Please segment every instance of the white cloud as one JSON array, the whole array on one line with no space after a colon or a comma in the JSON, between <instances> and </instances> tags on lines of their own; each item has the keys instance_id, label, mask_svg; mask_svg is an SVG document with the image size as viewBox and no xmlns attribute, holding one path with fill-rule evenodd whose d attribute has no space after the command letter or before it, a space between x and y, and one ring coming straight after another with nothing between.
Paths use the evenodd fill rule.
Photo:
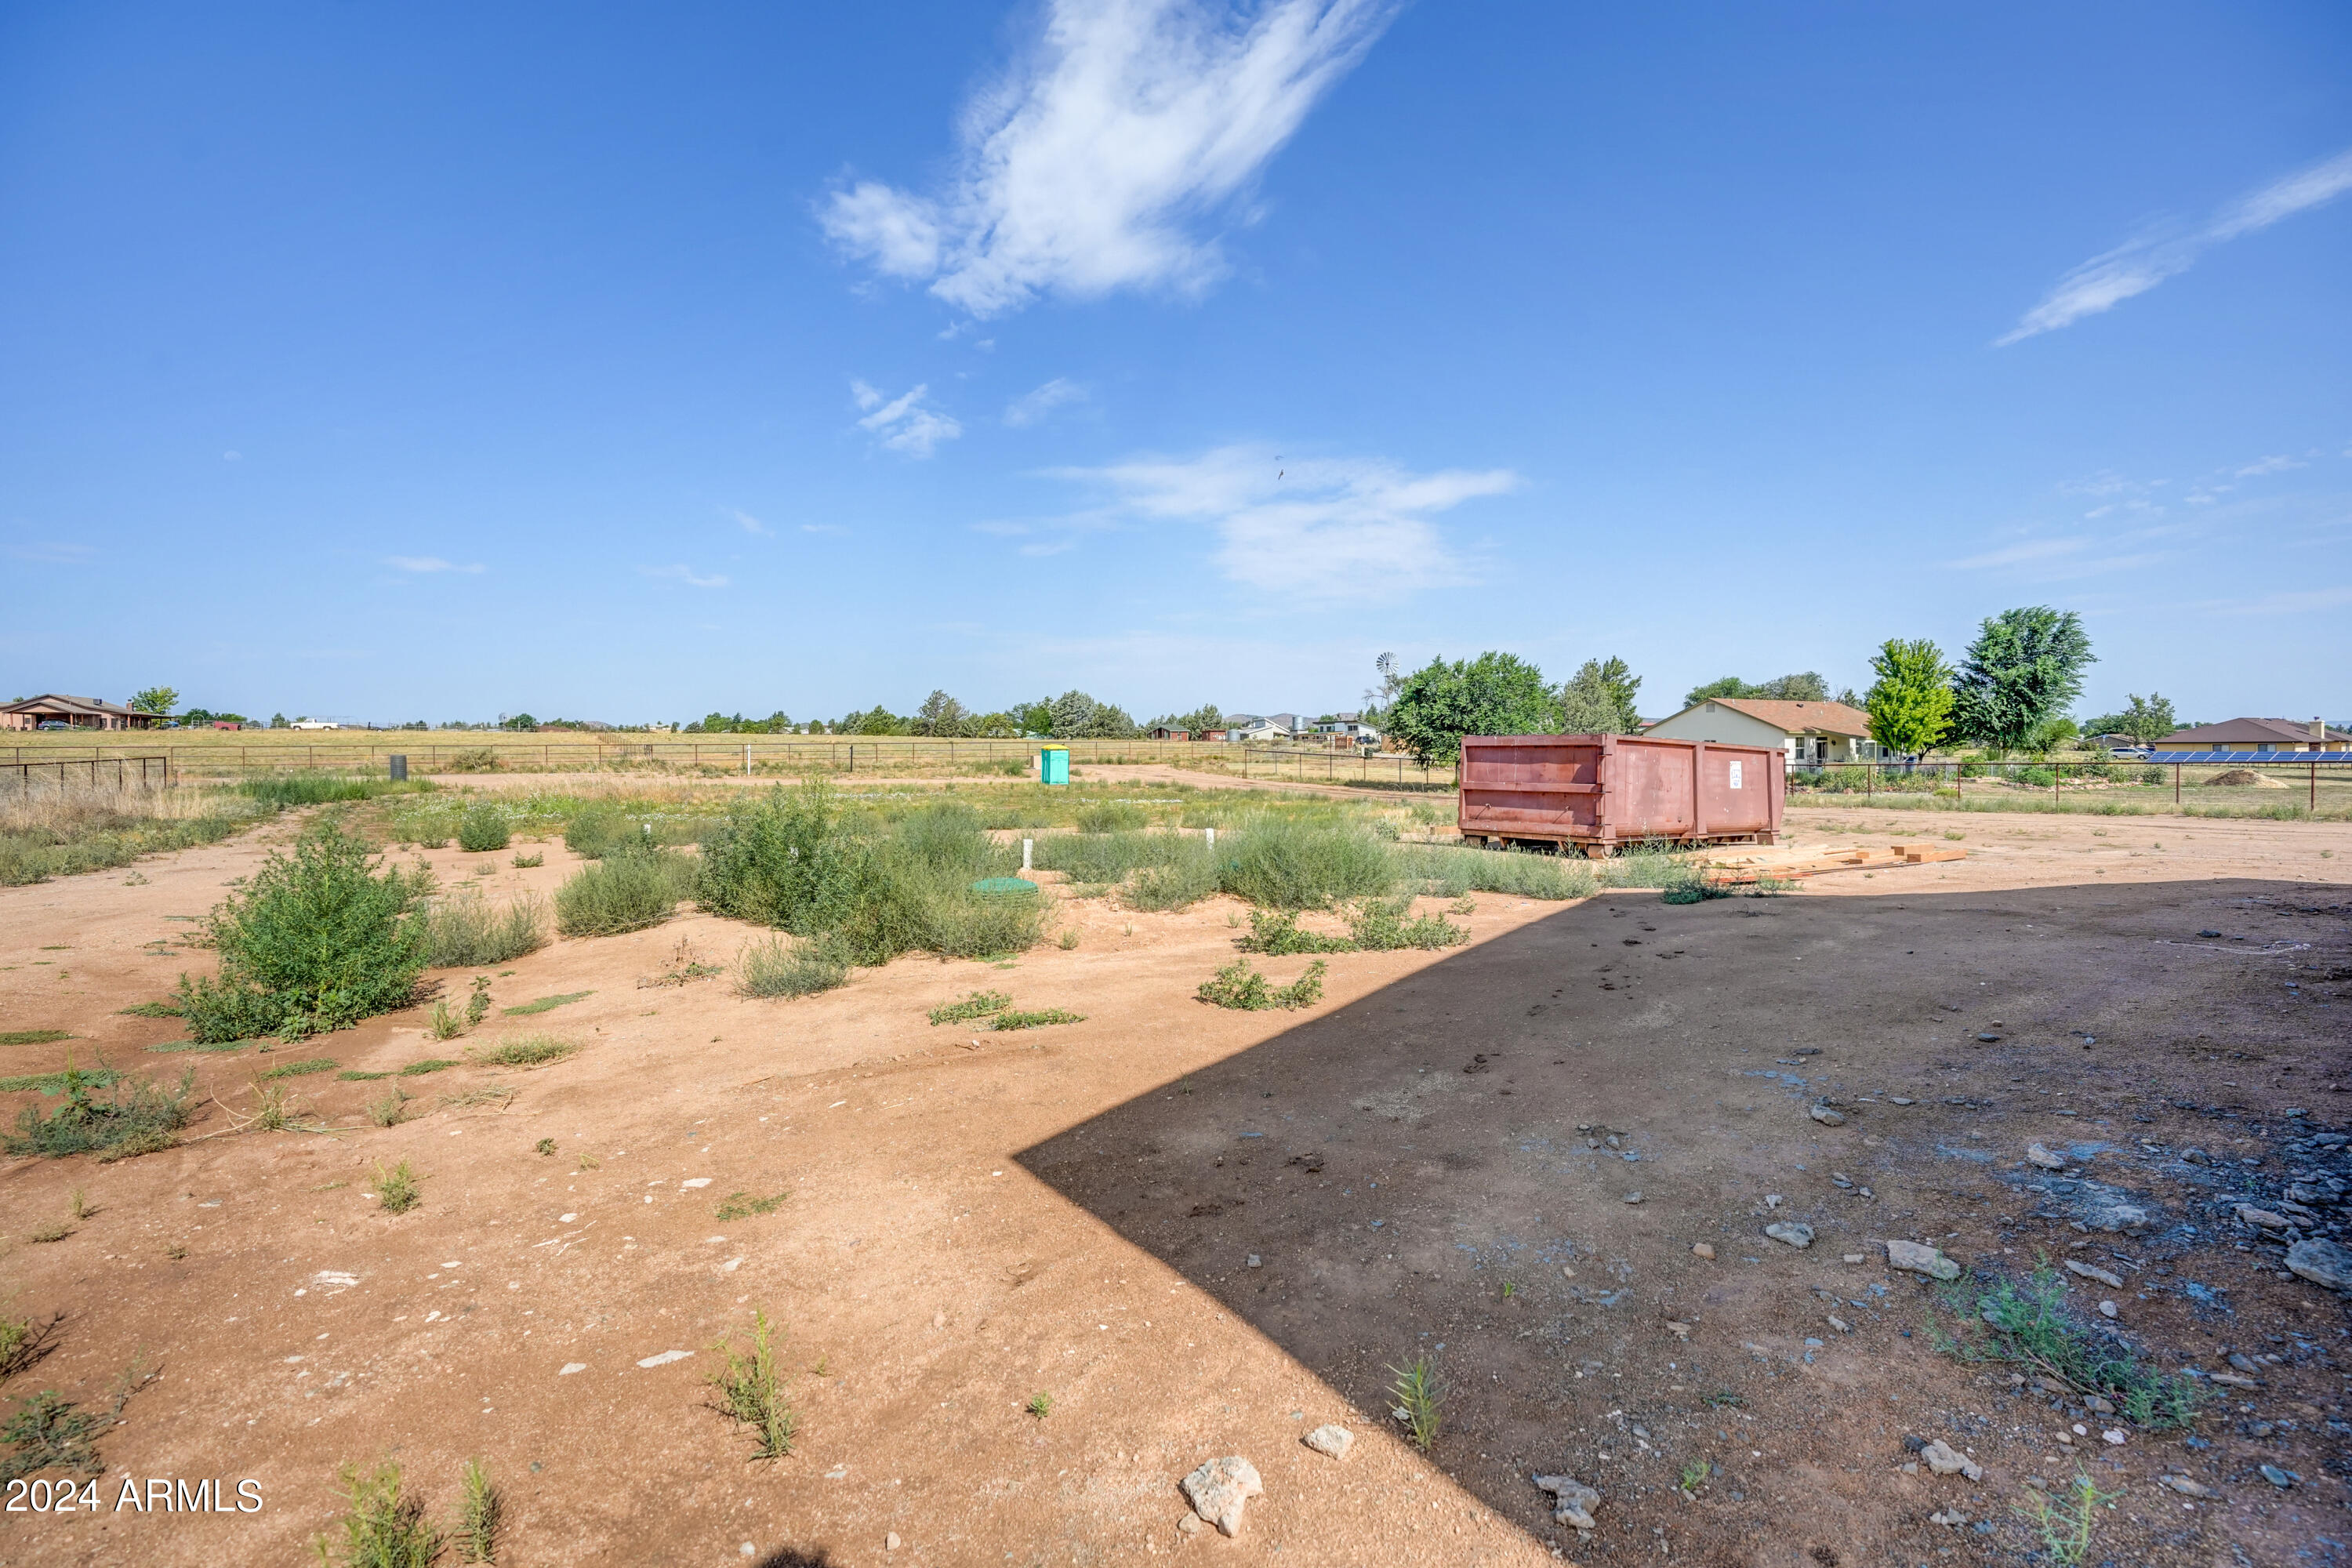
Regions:
<instances>
[{"instance_id":1,"label":"white cloud","mask_svg":"<svg viewBox=\"0 0 2352 1568\"><path fill-rule=\"evenodd\" d=\"M2084 317L2101 312L2189 268L2207 248L2258 230L2352 190L2352 150L2279 180L2229 205L2203 226L2189 234L2148 235L2094 258L2064 275L2048 295L1996 342L1998 346L2064 327Z\"/></svg>"},{"instance_id":2,"label":"white cloud","mask_svg":"<svg viewBox=\"0 0 2352 1568\"><path fill-rule=\"evenodd\" d=\"M844 534L848 531L840 525L826 523L804 523L798 526L802 532L814 534Z\"/></svg>"},{"instance_id":3,"label":"white cloud","mask_svg":"<svg viewBox=\"0 0 2352 1568\"><path fill-rule=\"evenodd\" d=\"M2309 590L2275 592L2252 599L2207 601L2201 607L2219 614L2283 614L2327 609L2352 605L2352 584Z\"/></svg>"},{"instance_id":4,"label":"white cloud","mask_svg":"<svg viewBox=\"0 0 2352 1568\"><path fill-rule=\"evenodd\" d=\"M2255 462L2236 469L2233 477L2241 478L2259 477L2307 466L2302 461L2280 454L2263 458Z\"/></svg>"},{"instance_id":5,"label":"white cloud","mask_svg":"<svg viewBox=\"0 0 2352 1568\"><path fill-rule=\"evenodd\" d=\"M773 531L754 516L740 510L732 509L721 509L724 513L734 521L745 532L757 536L771 536Z\"/></svg>"},{"instance_id":6,"label":"white cloud","mask_svg":"<svg viewBox=\"0 0 2352 1568\"><path fill-rule=\"evenodd\" d=\"M1223 0L1047 0L1040 35L1005 77L976 95L962 114L957 172L935 198L866 180L833 194L818 216L830 238L889 278L929 281L931 293L980 318L1019 308L1045 290L1089 298L1130 286L1199 290L1225 269L1216 239L1196 232L1201 221L1230 208L1330 88L1358 62L1394 14L1392 0L1277 0L1237 8Z\"/></svg>"},{"instance_id":7,"label":"white cloud","mask_svg":"<svg viewBox=\"0 0 2352 1568\"><path fill-rule=\"evenodd\" d=\"M1233 446L1183 460L1139 459L1101 468L1054 469L1055 476L1098 487L1109 493L1105 510L1079 521L1100 526L1105 519L1185 522L1211 526L1222 540L1215 559L1228 577L1255 587L1320 597L1395 597L1417 588L1466 582L1468 574L1431 519L1471 499L1506 493L1520 482L1510 470L1410 472L1384 460L1366 458L1284 459L1264 446Z\"/></svg>"},{"instance_id":8,"label":"white cloud","mask_svg":"<svg viewBox=\"0 0 2352 1568\"><path fill-rule=\"evenodd\" d=\"M456 573L472 574L483 573L487 568L480 563L459 565L439 557L394 555L384 558L384 563L401 571L415 574Z\"/></svg>"},{"instance_id":9,"label":"white cloud","mask_svg":"<svg viewBox=\"0 0 2352 1568\"><path fill-rule=\"evenodd\" d=\"M656 567L639 567L640 574L651 578L671 580L699 589L723 588L729 584L729 578L720 574L700 574L683 563Z\"/></svg>"},{"instance_id":10,"label":"white cloud","mask_svg":"<svg viewBox=\"0 0 2352 1568\"><path fill-rule=\"evenodd\" d=\"M1069 404L1087 401L1089 395L1084 387L1062 378L1054 378L1008 405L1002 421L1011 427L1024 427L1039 422L1057 408Z\"/></svg>"},{"instance_id":11,"label":"white cloud","mask_svg":"<svg viewBox=\"0 0 2352 1568\"><path fill-rule=\"evenodd\" d=\"M1988 569L2047 560L2077 552L2086 547L2088 541L2075 540L2047 540L2026 542L1945 563L1951 568L1967 570Z\"/></svg>"},{"instance_id":12,"label":"white cloud","mask_svg":"<svg viewBox=\"0 0 2352 1568\"><path fill-rule=\"evenodd\" d=\"M939 442L958 438L963 431L960 423L951 416L922 405L928 393L928 384L919 384L895 400L886 401L886 395L862 381L852 381L853 400L858 408L870 411L857 422L860 427L877 435L885 447L921 458L929 457Z\"/></svg>"}]
</instances>

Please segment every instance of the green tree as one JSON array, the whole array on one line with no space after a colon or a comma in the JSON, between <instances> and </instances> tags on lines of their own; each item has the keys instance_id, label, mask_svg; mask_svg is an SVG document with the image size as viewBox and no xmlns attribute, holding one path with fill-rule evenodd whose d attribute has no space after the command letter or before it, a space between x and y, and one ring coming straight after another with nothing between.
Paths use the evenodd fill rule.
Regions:
<instances>
[{"instance_id":1,"label":"green tree","mask_svg":"<svg viewBox=\"0 0 2352 1568\"><path fill-rule=\"evenodd\" d=\"M941 689L934 689L917 710L913 726L916 734L935 737L954 737L964 733L971 716L961 702Z\"/></svg>"},{"instance_id":2,"label":"green tree","mask_svg":"<svg viewBox=\"0 0 2352 1568\"><path fill-rule=\"evenodd\" d=\"M2084 669L2096 661L2079 616L2043 605L2008 610L1985 621L1960 664L1956 681L1955 730L1963 740L1979 744L2008 748L2023 746L2045 720L2063 713L2080 693Z\"/></svg>"},{"instance_id":3,"label":"green tree","mask_svg":"<svg viewBox=\"0 0 2352 1568\"><path fill-rule=\"evenodd\" d=\"M536 719L526 711L502 719L499 728L517 731L535 731L539 726Z\"/></svg>"},{"instance_id":4,"label":"green tree","mask_svg":"<svg viewBox=\"0 0 2352 1568\"><path fill-rule=\"evenodd\" d=\"M1884 749L1897 755L1918 756L1929 751L1948 736L1957 699L1951 684L1953 672L1932 639L1888 639L1870 660L1876 678L1864 699L1872 738Z\"/></svg>"},{"instance_id":5,"label":"green tree","mask_svg":"<svg viewBox=\"0 0 2352 1568\"><path fill-rule=\"evenodd\" d=\"M166 686L158 686L141 690L130 699L127 706L134 711L157 715L169 715L178 704L180 695L176 689Z\"/></svg>"},{"instance_id":6,"label":"green tree","mask_svg":"<svg viewBox=\"0 0 2352 1568\"><path fill-rule=\"evenodd\" d=\"M287 727L288 720L281 712L274 713L268 726L272 729L282 729Z\"/></svg>"},{"instance_id":7,"label":"green tree","mask_svg":"<svg viewBox=\"0 0 2352 1568\"><path fill-rule=\"evenodd\" d=\"M1622 659L1612 657L1606 660L1590 659L1560 688L1559 727L1567 733L1633 733L1640 724L1634 700L1641 682Z\"/></svg>"},{"instance_id":8,"label":"green tree","mask_svg":"<svg viewBox=\"0 0 2352 1568\"><path fill-rule=\"evenodd\" d=\"M1812 701L1825 701L1831 699L1826 680L1818 672L1805 671L1783 675L1763 682L1751 684L1735 676L1727 676L1693 689L1684 700L1686 707L1720 698Z\"/></svg>"},{"instance_id":9,"label":"green tree","mask_svg":"<svg viewBox=\"0 0 2352 1568\"><path fill-rule=\"evenodd\" d=\"M2084 721L2082 731L2088 734L2113 733L2126 735L2144 743L2151 743L2182 727L2176 720L2173 705L2158 692L2146 697L2129 695L2126 710Z\"/></svg>"},{"instance_id":10,"label":"green tree","mask_svg":"<svg viewBox=\"0 0 2352 1568\"><path fill-rule=\"evenodd\" d=\"M1423 765L1452 763L1457 760L1464 736L1555 732L1560 721L1558 701L1537 667L1511 654L1489 651L1472 660L1449 663L1438 658L1406 679L1388 710L1387 732L1412 750Z\"/></svg>"},{"instance_id":11,"label":"green tree","mask_svg":"<svg viewBox=\"0 0 2352 1568\"><path fill-rule=\"evenodd\" d=\"M1051 733L1054 721L1053 703L1051 698L1043 698L1034 701L1016 706L1013 712L1024 733L1034 735L1047 735Z\"/></svg>"}]
</instances>

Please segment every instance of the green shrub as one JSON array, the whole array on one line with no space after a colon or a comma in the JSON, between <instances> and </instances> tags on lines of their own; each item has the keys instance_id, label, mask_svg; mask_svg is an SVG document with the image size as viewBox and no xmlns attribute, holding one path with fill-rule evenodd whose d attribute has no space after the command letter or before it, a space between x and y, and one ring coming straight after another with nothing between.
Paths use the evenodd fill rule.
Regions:
<instances>
[{"instance_id":1,"label":"green shrub","mask_svg":"<svg viewBox=\"0 0 2352 1568\"><path fill-rule=\"evenodd\" d=\"M1404 917L1410 910L1409 898L1391 900L1365 900L1350 920L1351 945L1360 951L1437 950L1462 945L1469 942L1469 931L1433 912L1408 921Z\"/></svg>"},{"instance_id":2,"label":"green shrub","mask_svg":"<svg viewBox=\"0 0 2352 1568\"><path fill-rule=\"evenodd\" d=\"M509 847L511 830L506 814L495 804L488 800L478 800L469 804L458 819L457 840L461 850L477 853L500 850Z\"/></svg>"},{"instance_id":3,"label":"green shrub","mask_svg":"<svg viewBox=\"0 0 2352 1568\"><path fill-rule=\"evenodd\" d=\"M1218 845L1222 889L1262 907L1285 910L1324 909L1342 900L1386 895L1397 873L1389 847L1362 827L1333 821L1320 822L1265 816L1247 825Z\"/></svg>"},{"instance_id":4,"label":"green shrub","mask_svg":"<svg viewBox=\"0 0 2352 1568\"><path fill-rule=\"evenodd\" d=\"M454 1058L427 1058L408 1064L398 1069L399 1076L425 1076L463 1065L460 1060Z\"/></svg>"},{"instance_id":5,"label":"green shrub","mask_svg":"<svg viewBox=\"0 0 2352 1568\"><path fill-rule=\"evenodd\" d=\"M537 894L530 894L493 906L478 889L468 889L430 906L425 913L425 965L433 968L488 966L507 963L545 946L549 940L547 902Z\"/></svg>"},{"instance_id":6,"label":"green shrub","mask_svg":"<svg viewBox=\"0 0 2352 1568\"><path fill-rule=\"evenodd\" d=\"M850 963L837 942L824 938L797 939L776 933L749 943L739 952L735 966L737 994L749 997L795 997L821 993L842 985L849 978Z\"/></svg>"},{"instance_id":7,"label":"green shrub","mask_svg":"<svg viewBox=\"0 0 2352 1568\"><path fill-rule=\"evenodd\" d=\"M612 854L574 874L558 889L555 899L557 930L564 936L576 937L619 934L649 927L669 918L678 902L693 891L697 870L691 859L672 850L632 850Z\"/></svg>"},{"instance_id":8,"label":"green shrub","mask_svg":"<svg viewBox=\"0 0 2352 1568\"><path fill-rule=\"evenodd\" d=\"M1119 801L1085 804L1076 814L1076 823L1080 834L1095 835L1142 828L1148 820L1147 814L1138 805Z\"/></svg>"},{"instance_id":9,"label":"green shrub","mask_svg":"<svg viewBox=\"0 0 2352 1568\"><path fill-rule=\"evenodd\" d=\"M974 993L961 1002L929 1009L928 1015L930 1024L935 1026L953 1023L969 1022L1003 1012L1011 1006L1012 998L1004 993L990 991Z\"/></svg>"},{"instance_id":10,"label":"green shrub","mask_svg":"<svg viewBox=\"0 0 2352 1568\"><path fill-rule=\"evenodd\" d=\"M1300 929L1295 913L1251 910L1251 934L1236 942L1242 950L1272 955L1353 952L1356 944L1350 938L1328 936Z\"/></svg>"},{"instance_id":11,"label":"green shrub","mask_svg":"<svg viewBox=\"0 0 2352 1568\"><path fill-rule=\"evenodd\" d=\"M36 1104L21 1110L14 1132L0 1141L9 1155L58 1158L80 1152L97 1152L101 1160L120 1159L171 1147L173 1134L187 1123L194 1073L187 1071L175 1089L147 1080L123 1080L94 1085L90 1075L68 1068L62 1088L64 1103L45 1117ZM100 1100L92 1089L104 1087L107 1096Z\"/></svg>"},{"instance_id":12,"label":"green shrub","mask_svg":"<svg viewBox=\"0 0 2352 1568\"><path fill-rule=\"evenodd\" d=\"M1286 986L1275 987L1244 958L1220 969L1215 976L1200 986L1195 994L1201 1000L1221 1007L1245 1010L1294 1009L1310 1005L1320 999L1327 962L1318 958L1298 980Z\"/></svg>"},{"instance_id":13,"label":"green shrub","mask_svg":"<svg viewBox=\"0 0 2352 1568\"><path fill-rule=\"evenodd\" d=\"M245 887L212 912L206 931L221 960L218 979L183 976L175 1000L197 1041L220 1042L274 1033L289 1038L343 1027L408 1005L424 964L427 927L419 909L431 884L428 873L383 869L364 842L331 822L320 822L303 833L290 855L274 852Z\"/></svg>"},{"instance_id":14,"label":"green shrub","mask_svg":"<svg viewBox=\"0 0 2352 1568\"><path fill-rule=\"evenodd\" d=\"M1030 1028L1083 1022L1086 1016L1057 1008L1032 1011L1006 1010L996 1015L991 1026L997 1031L1017 1031Z\"/></svg>"},{"instance_id":15,"label":"green shrub","mask_svg":"<svg viewBox=\"0 0 2352 1568\"><path fill-rule=\"evenodd\" d=\"M341 1563L347 1568L429 1568L444 1544L418 1500L403 1495L399 1465L388 1460L372 1475L347 1465L341 1474L350 1510L341 1522L340 1535L318 1537L313 1551L322 1563Z\"/></svg>"},{"instance_id":16,"label":"green shrub","mask_svg":"<svg viewBox=\"0 0 2352 1568\"><path fill-rule=\"evenodd\" d=\"M808 936L840 928L857 901L866 847L838 820L831 793L821 783L795 790L777 789L735 802L726 818L704 837L700 903L710 911Z\"/></svg>"},{"instance_id":17,"label":"green shrub","mask_svg":"<svg viewBox=\"0 0 2352 1568\"><path fill-rule=\"evenodd\" d=\"M428 781L395 782L387 779L340 777L309 773L269 775L240 782L236 792L277 810L325 804L361 802L389 795L429 793L435 788Z\"/></svg>"},{"instance_id":18,"label":"green shrub","mask_svg":"<svg viewBox=\"0 0 2352 1568\"><path fill-rule=\"evenodd\" d=\"M2192 1426L2205 1393L2189 1379L2147 1365L2110 1331L2076 1317L2067 1304L2067 1285L2044 1258L2024 1282L2004 1280L1990 1286L1967 1278L1940 1289L1939 1300L1957 1320L1950 1333L1931 1321L1927 1337L1937 1349L1965 1363L2009 1363L2033 1368L2044 1378L2063 1384L2079 1394L2105 1395L2134 1423L2155 1430Z\"/></svg>"},{"instance_id":19,"label":"green shrub","mask_svg":"<svg viewBox=\"0 0 2352 1568\"><path fill-rule=\"evenodd\" d=\"M1128 907L1139 910L1181 910L1219 889L1220 871L1217 858L1202 840L1181 838L1163 835L1179 848L1166 862L1139 869L1122 896Z\"/></svg>"}]
</instances>

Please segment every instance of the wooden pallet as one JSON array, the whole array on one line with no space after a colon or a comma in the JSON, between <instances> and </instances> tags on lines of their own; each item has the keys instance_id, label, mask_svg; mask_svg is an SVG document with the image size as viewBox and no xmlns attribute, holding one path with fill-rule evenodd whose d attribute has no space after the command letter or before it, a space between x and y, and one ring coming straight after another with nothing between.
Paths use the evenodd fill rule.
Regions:
<instances>
[{"instance_id":1,"label":"wooden pallet","mask_svg":"<svg viewBox=\"0 0 2352 1568\"><path fill-rule=\"evenodd\" d=\"M1968 851L1953 845L1927 842L1899 842L1884 847L1858 846L1827 851L1790 848L1709 857L1705 862L1714 881L1743 882L1771 879L1798 879L1852 869L1873 869L1965 859Z\"/></svg>"}]
</instances>

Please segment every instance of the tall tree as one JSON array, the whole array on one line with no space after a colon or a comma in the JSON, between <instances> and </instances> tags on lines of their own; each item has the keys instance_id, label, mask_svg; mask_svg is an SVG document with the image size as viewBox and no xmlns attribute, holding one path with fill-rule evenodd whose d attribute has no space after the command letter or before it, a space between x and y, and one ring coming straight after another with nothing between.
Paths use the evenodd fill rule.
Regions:
<instances>
[{"instance_id":1,"label":"tall tree","mask_svg":"<svg viewBox=\"0 0 2352 1568\"><path fill-rule=\"evenodd\" d=\"M1831 697L1825 679L1818 672L1805 671L1783 675L1760 683L1749 683L1736 676L1727 676L1692 689L1685 698L1685 708L1717 698L1825 701Z\"/></svg>"},{"instance_id":2,"label":"tall tree","mask_svg":"<svg viewBox=\"0 0 2352 1568\"><path fill-rule=\"evenodd\" d=\"M179 694L176 689L166 686L157 686L143 689L132 696L127 705L131 710L156 715L169 715L178 704Z\"/></svg>"},{"instance_id":3,"label":"tall tree","mask_svg":"<svg viewBox=\"0 0 2352 1568\"><path fill-rule=\"evenodd\" d=\"M2126 735L2144 743L2151 743L2182 727L2177 721L2172 702L2157 692L2146 697L2129 695L2125 710L2086 721L2082 729L2089 734L2115 733Z\"/></svg>"},{"instance_id":4,"label":"tall tree","mask_svg":"<svg viewBox=\"0 0 2352 1568\"><path fill-rule=\"evenodd\" d=\"M2011 609L1986 620L1962 659L1956 680L1955 730L1963 741L2010 749L2025 744L2043 721L2064 712L2080 692L2084 670L2096 660L2078 614L2043 606Z\"/></svg>"},{"instance_id":5,"label":"tall tree","mask_svg":"<svg viewBox=\"0 0 2352 1568\"><path fill-rule=\"evenodd\" d=\"M934 689L916 711L914 726L915 733L934 737L952 737L963 733L970 714L961 703L942 689Z\"/></svg>"},{"instance_id":6,"label":"tall tree","mask_svg":"<svg viewBox=\"0 0 2352 1568\"><path fill-rule=\"evenodd\" d=\"M1633 733L1640 723L1634 700L1641 682L1622 659L1613 657L1604 660L1590 659L1560 688L1560 731L1574 733Z\"/></svg>"},{"instance_id":7,"label":"tall tree","mask_svg":"<svg viewBox=\"0 0 2352 1568\"><path fill-rule=\"evenodd\" d=\"M1864 699L1873 739L1885 750L1903 756L1923 755L1948 736L1957 699L1951 685L1952 672L1934 641L1889 639L1871 659L1875 679Z\"/></svg>"},{"instance_id":8,"label":"tall tree","mask_svg":"<svg viewBox=\"0 0 2352 1568\"><path fill-rule=\"evenodd\" d=\"M1463 736L1552 732L1557 729L1560 710L1538 668L1507 653L1489 651L1472 660L1449 663L1438 658L1406 679L1387 712L1387 732L1412 750L1423 765L1453 763L1458 758Z\"/></svg>"}]
</instances>

